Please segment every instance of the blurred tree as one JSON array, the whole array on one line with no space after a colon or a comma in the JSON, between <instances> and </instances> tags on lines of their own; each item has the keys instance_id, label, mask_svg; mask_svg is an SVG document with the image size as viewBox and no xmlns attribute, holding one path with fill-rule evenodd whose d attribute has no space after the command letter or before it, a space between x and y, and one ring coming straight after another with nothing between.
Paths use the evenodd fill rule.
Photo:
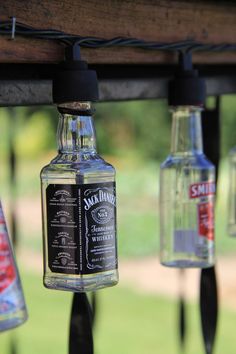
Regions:
<instances>
[{"instance_id":1,"label":"blurred tree","mask_svg":"<svg viewBox=\"0 0 236 354\"><path fill-rule=\"evenodd\" d=\"M226 95L222 97L221 104L221 125L222 129L221 134L222 132L221 138L221 143L222 157L224 157L228 154L229 150L235 146L236 146L236 96L234 95Z\"/></svg>"},{"instance_id":2,"label":"blurred tree","mask_svg":"<svg viewBox=\"0 0 236 354\"><path fill-rule=\"evenodd\" d=\"M97 106L97 112L95 117L95 121L100 153L104 154L115 153L129 149L135 150L142 157L161 160L166 156L170 143L170 121L166 101L162 100L151 101L139 101L112 103L99 103Z\"/></svg>"},{"instance_id":3,"label":"blurred tree","mask_svg":"<svg viewBox=\"0 0 236 354\"><path fill-rule=\"evenodd\" d=\"M48 151L56 148L56 135L55 137L57 121L55 113L53 108L49 107L21 107L17 109L17 117L15 117L16 121L16 140L15 142L17 155L24 158L33 158L41 155ZM8 111L9 120L11 118Z\"/></svg>"},{"instance_id":4,"label":"blurred tree","mask_svg":"<svg viewBox=\"0 0 236 354\"><path fill-rule=\"evenodd\" d=\"M98 103L96 106L95 123L98 141L98 149L101 154L120 155L124 155L131 152L142 158L162 161L167 155L170 149L171 129L171 122L166 100L148 100L146 101L114 102L108 103ZM17 108L17 116L12 118L7 108L0 108L1 130L1 134L0 145L1 153L6 155L8 147L8 131L10 127L10 119L14 119L16 134L16 146L18 155L29 158L41 155L50 150L56 150L56 129L58 121L58 114L55 107L21 107ZM221 114L222 130L222 156L224 157L232 147L236 145L236 104L235 96L232 95L222 96ZM210 98L208 101L208 106L214 105L214 99Z\"/></svg>"}]
</instances>

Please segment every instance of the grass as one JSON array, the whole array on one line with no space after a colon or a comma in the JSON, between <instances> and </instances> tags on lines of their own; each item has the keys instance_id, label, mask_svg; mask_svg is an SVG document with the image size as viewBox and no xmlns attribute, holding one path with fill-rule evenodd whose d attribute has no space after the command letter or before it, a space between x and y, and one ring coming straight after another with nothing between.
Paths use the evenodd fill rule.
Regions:
<instances>
[{"instance_id":1,"label":"grass","mask_svg":"<svg viewBox=\"0 0 236 354\"><path fill-rule=\"evenodd\" d=\"M156 354L176 354L178 350L178 330L177 305L176 301L158 296L142 294L127 288L117 287L99 291L98 296L98 308L95 332L95 354ZM48 290L43 288L40 274L24 270L23 275L24 287L29 314L29 321L17 329L0 334L0 354L9 354L9 339L16 336L19 350L18 354L67 354L67 350L69 318L71 299L71 294L64 292ZM236 313L223 308L221 312L215 354L225 353L230 354L235 354L234 333L234 328L236 321ZM187 303L187 340L186 353L191 354L204 353L203 349L200 328L200 322L197 305Z\"/></svg>"},{"instance_id":2,"label":"grass","mask_svg":"<svg viewBox=\"0 0 236 354\"><path fill-rule=\"evenodd\" d=\"M66 293L49 291L43 288L41 280L38 274L31 273L27 273L22 276L24 281L23 283L26 297L26 301L29 314L29 320L22 326L14 330L2 334L0 339L1 351L0 349L1 354L8 354L7 348L11 335L16 336L19 353L25 354L30 353L38 354L49 353L67 353L66 347L68 327L70 299L71 295Z\"/></svg>"}]
</instances>

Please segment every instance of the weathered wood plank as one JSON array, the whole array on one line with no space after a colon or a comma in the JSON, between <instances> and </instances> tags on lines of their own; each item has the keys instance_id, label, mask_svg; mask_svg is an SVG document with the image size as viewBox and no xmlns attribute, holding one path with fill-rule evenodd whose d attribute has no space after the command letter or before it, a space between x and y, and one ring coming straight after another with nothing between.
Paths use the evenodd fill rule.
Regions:
<instances>
[{"instance_id":1,"label":"weathered wood plank","mask_svg":"<svg viewBox=\"0 0 236 354\"><path fill-rule=\"evenodd\" d=\"M63 46L58 43L43 40L35 39L26 39L18 36L15 40L8 39L7 37L0 37L0 62L10 62L14 63L29 62L39 62L43 63L52 62L56 62L62 59L64 54Z\"/></svg>"},{"instance_id":2,"label":"weathered wood plank","mask_svg":"<svg viewBox=\"0 0 236 354\"><path fill-rule=\"evenodd\" d=\"M187 39L194 39L206 43L220 43L225 42L232 43L236 42L236 4L225 2L217 3L204 1L130 0L105 0L101 1L93 0L63 0L59 1L53 0L32 1L22 0L9 0L1 3L0 21L9 19L12 15L16 17L18 21L37 28L56 29L83 36L95 36L109 38L120 36L135 37L147 40L161 41L175 41ZM18 38L12 41L0 36L0 62L56 62L62 60L63 52L61 46L53 42ZM172 63L175 59L175 55L168 53L161 53L137 49L123 48L111 48L109 49L83 49L84 57L91 63ZM198 53L193 59L198 63L236 63L236 53L216 53L212 54Z\"/></svg>"}]
</instances>

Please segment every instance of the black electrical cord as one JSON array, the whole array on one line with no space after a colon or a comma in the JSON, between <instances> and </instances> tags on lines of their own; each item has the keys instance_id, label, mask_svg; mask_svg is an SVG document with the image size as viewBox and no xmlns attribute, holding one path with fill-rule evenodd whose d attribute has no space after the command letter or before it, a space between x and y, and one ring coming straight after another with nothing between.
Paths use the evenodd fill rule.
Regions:
<instances>
[{"instance_id":1,"label":"black electrical cord","mask_svg":"<svg viewBox=\"0 0 236 354\"><path fill-rule=\"evenodd\" d=\"M65 32L51 29L37 29L27 25L17 22L15 18L12 18L12 21L8 21L0 22L0 35L7 35L14 39L16 35L33 38L52 40L57 40L66 45L72 45L76 43L82 47L91 48L118 47L130 47L153 50L176 51L184 52L193 51L221 52L230 51L236 51L236 44L223 43L219 44L206 44L192 40L184 40L182 41L165 43L152 41L146 41L141 39L125 37L117 37L110 39L86 36L84 37L66 33Z\"/></svg>"}]
</instances>

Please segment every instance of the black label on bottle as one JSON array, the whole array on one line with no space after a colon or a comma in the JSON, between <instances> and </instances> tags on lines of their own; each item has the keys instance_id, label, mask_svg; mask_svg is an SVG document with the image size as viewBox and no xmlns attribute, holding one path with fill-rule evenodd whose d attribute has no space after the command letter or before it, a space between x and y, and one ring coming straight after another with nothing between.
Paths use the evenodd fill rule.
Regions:
<instances>
[{"instance_id":1,"label":"black label on bottle","mask_svg":"<svg viewBox=\"0 0 236 354\"><path fill-rule=\"evenodd\" d=\"M55 273L78 274L89 274L116 269L117 265L116 236L116 203L115 182L109 182L103 183L75 185L52 184L47 187L46 194L47 213L48 249L48 265L51 271Z\"/></svg>"}]
</instances>

